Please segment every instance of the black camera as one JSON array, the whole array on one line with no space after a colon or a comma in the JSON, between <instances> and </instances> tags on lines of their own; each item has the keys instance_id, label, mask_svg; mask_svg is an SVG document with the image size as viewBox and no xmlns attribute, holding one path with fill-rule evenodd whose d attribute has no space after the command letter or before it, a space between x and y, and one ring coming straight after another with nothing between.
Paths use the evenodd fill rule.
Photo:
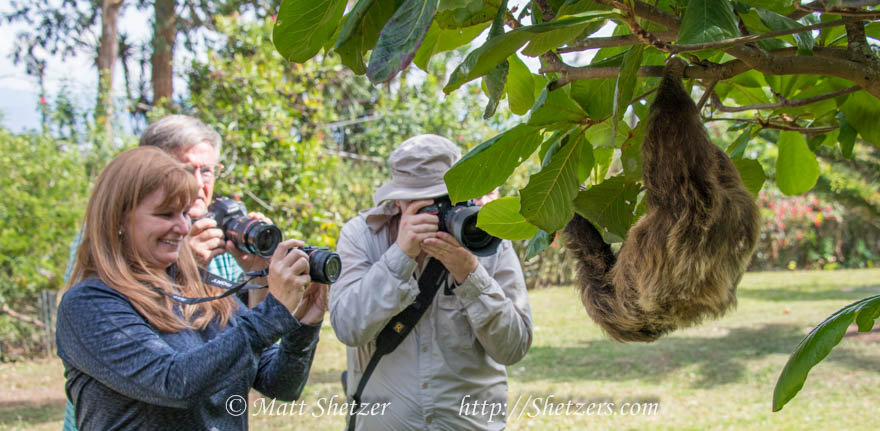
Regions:
<instances>
[{"instance_id":1,"label":"black camera","mask_svg":"<svg viewBox=\"0 0 880 431\"><path fill-rule=\"evenodd\" d=\"M337 280L341 271L341 260L338 254L325 247L304 246L297 249L304 251L309 259L309 274L312 281L317 283L326 284L331 284Z\"/></svg>"},{"instance_id":2,"label":"black camera","mask_svg":"<svg viewBox=\"0 0 880 431\"><path fill-rule=\"evenodd\" d=\"M226 240L231 240L239 249L248 253L266 257L271 257L277 246L282 240L282 233L277 226L248 217L246 208L243 203L224 197L218 197L208 208L207 217L213 218L217 223L217 227L223 231Z\"/></svg>"},{"instance_id":3,"label":"black camera","mask_svg":"<svg viewBox=\"0 0 880 431\"><path fill-rule=\"evenodd\" d=\"M447 195L434 199L434 203L419 210L418 213L428 213L437 214L439 221L439 231L447 232L454 236L459 243L477 256L490 256L496 252L501 239L491 235L476 226L478 214L481 207L470 201L453 205Z\"/></svg>"}]
</instances>

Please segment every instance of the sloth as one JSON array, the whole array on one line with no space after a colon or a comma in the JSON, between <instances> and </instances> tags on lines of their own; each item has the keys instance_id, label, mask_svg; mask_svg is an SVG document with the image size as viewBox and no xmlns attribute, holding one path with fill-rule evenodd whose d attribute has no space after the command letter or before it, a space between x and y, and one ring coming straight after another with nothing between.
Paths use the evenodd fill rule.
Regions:
<instances>
[{"instance_id":1,"label":"sloth","mask_svg":"<svg viewBox=\"0 0 880 431\"><path fill-rule=\"evenodd\" d=\"M736 303L735 292L758 242L760 214L754 198L746 188L728 156L711 142L700 118L698 109L681 83L686 63L674 57L668 62L655 99L650 108L645 138L642 145L643 175L647 213L630 229L617 257L591 222L576 214L564 230L565 245L577 262L577 281L582 300L589 315L612 338L618 341L652 341L676 329L693 325L707 317L718 318Z\"/></svg>"}]
</instances>

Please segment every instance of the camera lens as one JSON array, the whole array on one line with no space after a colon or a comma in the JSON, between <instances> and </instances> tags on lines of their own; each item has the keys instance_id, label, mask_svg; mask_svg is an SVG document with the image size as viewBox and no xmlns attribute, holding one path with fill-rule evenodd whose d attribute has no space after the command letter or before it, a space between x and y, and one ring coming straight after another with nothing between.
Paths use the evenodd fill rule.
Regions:
<instances>
[{"instance_id":1,"label":"camera lens","mask_svg":"<svg viewBox=\"0 0 880 431\"><path fill-rule=\"evenodd\" d=\"M275 226L261 222L255 220L248 228L244 237L245 248L252 253L265 257L271 257L275 249L282 239L282 235L280 229Z\"/></svg>"},{"instance_id":2,"label":"camera lens","mask_svg":"<svg viewBox=\"0 0 880 431\"><path fill-rule=\"evenodd\" d=\"M462 242L466 247L476 249L481 249L489 245L492 241L493 237L481 229L476 226L477 222L477 214L473 214L465 219L462 226L461 231Z\"/></svg>"},{"instance_id":3,"label":"camera lens","mask_svg":"<svg viewBox=\"0 0 880 431\"><path fill-rule=\"evenodd\" d=\"M478 214L480 207L474 206L455 206L447 217L446 226L451 234L458 240L460 244L478 256L488 256L494 254L501 241L500 239L489 234L476 226Z\"/></svg>"},{"instance_id":4,"label":"camera lens","mask_svg":"<svg viewBox=\"0 0 880 431\"><path fill-rule=\"evenodd\" d=\"M310 269L310 278L315 282L325 284L331 284L337 280L341 271L341 260L338 254L332 251L317 249L312 249L312 251L308 252Z\"/></svg>"}]
</instances>

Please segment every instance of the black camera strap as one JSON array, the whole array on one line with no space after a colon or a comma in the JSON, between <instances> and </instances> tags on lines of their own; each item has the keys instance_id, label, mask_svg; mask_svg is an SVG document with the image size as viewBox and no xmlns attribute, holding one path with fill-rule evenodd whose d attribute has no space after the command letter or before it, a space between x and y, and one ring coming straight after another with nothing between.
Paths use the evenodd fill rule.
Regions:
<instances>
[{"instance_id":1,"label":"black camera strap","mask_svg":"<svg viewBox=\"0 0 880 431\"><path fill-rule=\"evenodd\" d=\"M212 297L192 298L170 293L157 288L163 294L180 303L188 305L193 305L205 302L221 299L239 292L243 290L250 290L264 288L267 286L247 284L254 279L268 275L268 268L263 270L248 272L243 275L248 278L240 282L236 283L211 273L199 267L200 275L205 283L214 286L228 290L221 295ZM176 278L177 268L175 267L169 270L169 274L174 279Z\"/></svg>"},{"instance_id":2,"label":"black camera strap","mask_svg":"<svg viewBox=\"0 0 880 431\"><path fill-rule=\"evenodd\" d=\"M393 352L403 341L431 305L438 289L445 281L448 271L439 260L431 258L422 274L418 280L419 293L413 303L396 315L392 317L379 334L376 341L376 349L364 371L357 388L352 397L353 401L350 412L348 430L354 431L355 427L358 407L361 403L361 397L366 384L382 356Z\"/></svg>"}]
</instances>

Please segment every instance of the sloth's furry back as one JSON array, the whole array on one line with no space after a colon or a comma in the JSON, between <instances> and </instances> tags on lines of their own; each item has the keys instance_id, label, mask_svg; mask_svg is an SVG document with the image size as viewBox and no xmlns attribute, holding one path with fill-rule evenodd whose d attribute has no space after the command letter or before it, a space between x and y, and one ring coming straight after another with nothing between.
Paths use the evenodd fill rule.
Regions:
<instances>
[{"instance_id":1,"label":"sloth's furry back","mask_svg":"<svg viewBox=\"0 0 880 431\"><path fill-rule=\"evenodd\" d=\"M620 341L652 341L674 329L695 324L705 317L718 317L736 303L735 291L754 251L759 233L759 210L727 155L710 142L695 105L680 83L685 64L674 58L669 64L651 108L642 149L644 182L648 211L630 230L617 258L590 221L576 215L566 228L566 245L577 260L579 288L587 313L613 338Z\"/></svg>"}]
</instances>

